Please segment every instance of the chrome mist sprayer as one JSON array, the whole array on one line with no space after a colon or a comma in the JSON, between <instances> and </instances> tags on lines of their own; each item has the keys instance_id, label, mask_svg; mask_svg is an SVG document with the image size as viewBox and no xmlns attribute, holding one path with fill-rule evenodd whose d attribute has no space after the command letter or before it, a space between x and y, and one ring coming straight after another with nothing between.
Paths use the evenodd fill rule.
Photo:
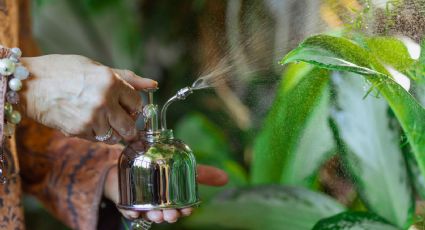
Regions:
<instances>
[{"instance_id":1,"label":"chrome mist sprayer","mask_svg":"<svg viewBox=\"0 0 425 230\"><path fill-rule=\"evenodd\" d=\"M118 166L120 199L117 207L121 209L137 211L143 211L169 209L179 209L198 205L200 201L199 198L196 177L196 163L195 158L190 148L182 141L174 138L172 130L167 128L166 121L166 113L168 106L177 100L184 100L192 91L189 86L178 91L178 93L167 101L161 111L161 129L158 128L158 107L154 102L153 94L157 89L150 89L146 90L148 94L148 104L144 106L142 113L143 115L145 126L143 130L139 131L136 139L127 145L120 156ZM151 224L148 220L139 219L134 221L132 225L132 229L149 229Z\"/></svg>"},{"instance_id":2,"label":"chrome mist sprayer","mask_svg":"<svg viewBox=\"0 0 425 230\"><path fill-rule=\"evenodd\" d=\"M193 89L190 87L187 87L180 89L178 92L165 103L161 111L161 126L162 130L167 130L167 123L166 118L167 110L170 105L176 101L183 100L185 100L189 95L193 93Z\"/></svg>"}]
</instances>

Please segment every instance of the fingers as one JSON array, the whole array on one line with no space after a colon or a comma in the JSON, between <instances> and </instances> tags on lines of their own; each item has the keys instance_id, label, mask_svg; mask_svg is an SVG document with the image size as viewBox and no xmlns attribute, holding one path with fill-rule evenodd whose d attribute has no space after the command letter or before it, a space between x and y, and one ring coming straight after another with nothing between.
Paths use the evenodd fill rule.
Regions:
<instances>
[{"instance_id":1,"label":"fingers","mask_svg":"<svg viewBox=\"0 0 425 230\"><path fill-rule=\"evenodd\" d=\"M93 133L93 138L96 136L103 136L107 135L109 131L112 127L109 124L108 119L106 114L100 111L94 124L93 125L93 129L94 135ZM118 133L114 130L112 128L112 134L108 139L103 142L111 145L116 144L121 140L121 138Z\"/></svg>"},{"instance_id":2,"label":"fingers","mask_svg":"<svg viewBox=\"0 0 425 230\"><path fill-rule=\"evenodd\" d=\"M203 165L199 165L197 168L198 175L197 179L200 184L203 184L211 186L222 186L228 183L228 177L227 175L224 171L214 167L210 166Z\"/></svg>"},{"instance_id":3,"label":"fingers","mask_svg":"<svg viewBox=\"0 0 425 230\"><path fill-rule=\"evenodd\" d=\"M173 223L177 222L177 221L180 216L180 215L179 211L178 211L174 209L169 209L171 210L163 210L163 216L164 220L168 222L169 223Z\"/></svg>"},{"instance_id":4,"label":"fingers","mask_svg":"<svg viewBox=\"0 0 425 230\"><path fill-rule=\"evenodd\" d=\"M132 89L128 88L125 88L120 92L119 97L119 102L126 111L131 114L137 111L140 111L142 107L142 101L140 96L138 92Z\"/></svg>"},{"instance_id":5,"label":"fingers","mask_svg":"<svg viewBox=\"0 0 425 230\"><path fill-rule=\"evenodd\" d=\"M178 210L174 209L158 210L153 210L145 212L139 212L135 211L123 210L119 209L119 210L124 217L128 219L133 220L140 218L144 218L150 221L157 223L161 223L165 221L169 223L173 223L177 222L180 217L185 216L183 217L190 216L193 210L192 208L184 208L186 209Z\"/></svg>"},{"instance_id":6,"label":"fingers","mask_svg":"<svg viewBox=\"0 0 425 230\"><path fill-rule=\"evenodd\" d=\"M131 71L127 70L113 69L113 71L117 74L125 81L132 86L137 90L139 90L147 88L156 88L158 84L156 81L147 78L143 78L139 76L138 76Z\"/></svg>"},{"instance_id":7,"label":"fingers","mask_svg":"<svg viewBox=\"0 0 425 230\"><path fill-rule=\"evenodd\" d=\"M140 213L136 211L132 211L124 210L119 209L119 210L123 216L127 219L132 220L138 219L140 215Z\"/></svg>"},{"instance_id":8,"label":"fingers","mask_svg":"<svg viewBox=\"0 0 425 230\"><path fill-rule=\"evenodd\" d=\"M185 208L181 210L180 209L181 215L187 217L185 216L190 216L192 214L193 210L192 208Z\"/></svg>"},{"instance_id":9,"label":"fingers","mask_svg":"<svg viewBox=\"0 0 425 230\"><path fill-rule=\"evenodd\" d=\"M135 122L130 116L121 106L117 105L112 108L112 110L108 115L108 121L111 126L118 134L120 136L125 140L128 141L132 140L136 135L137 132Z\"/></svg>"},{"instance_id":10,"label":"fingers","mask_svg":"<svg viewBox=\"0 0 425 230\"><path fill-rule=\"evenodd\" d=\"M111 138L110 138L107 140L103 142L110 145L114 145L118 143L122 140L122 138L113 128L112 133L112 134Z\"/></svg>"},{"instance_id":11,"label":"fingers","mask_svg":"<svg viewBox=\"0 0 425 230\"><path fill-rule=\"evenodd\" d=\"M163 222L164 219L163 212L158 210L151 210L153 211L148 211L146 214L146 218L151 221L156 223L160 223Z\"/></svg>"}]
</instances>

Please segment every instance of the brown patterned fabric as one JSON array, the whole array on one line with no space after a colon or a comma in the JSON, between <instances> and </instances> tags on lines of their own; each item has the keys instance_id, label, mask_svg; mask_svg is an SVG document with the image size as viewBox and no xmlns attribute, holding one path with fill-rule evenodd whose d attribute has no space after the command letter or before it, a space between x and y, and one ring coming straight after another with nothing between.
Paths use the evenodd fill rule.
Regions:
<instances>
[{"instance_id":1,"label":"brown patterned fabric","mask_svg":"<svg viewBox=\"0 0 425 230\"><path fill-rule=\"evenodd\" d=\"M109 146L99 143L93 143L76 138L68 138L59 133L26 120L17 134L18 149L20 162L22 182L24 191L37 197L52 214L74 229L95 229L97 223L99 203L102 196L104 179L108 170L114 165L121 151L121 146Z\"/></svg>"},{"instance_id":2,"label":"brown patterned fabric","mask_svg":"<svg viewBox=\"0 0 425 230\"><path fill-rule=\"evenodd\" d=\"M15 146L15 138L10 139L8 145L14 159L19 158L19 165L16 165L16 170L21 174L4 185L0 185L0 229L24 229L24 217L22 207L22 190L38 198L51 213L73 229L84 229L91 230L96 228L98 216L99 205L103 190L105 176L110 168L115 164L122 148L118 146L111 147L100 143L93 143L75 138L68 138L57 132L28 120L24 119L18 127ZM29 9L29 0L0 0L0 44L9 47L19 46L26 56L34 56L38 54L38 49L31 36Z\"/></svg>"},{"instance_id":3,"label":"brown patterned fabric","mask_svg":"<svg viewBox=\"0 0 425 230\"><path fill-rule=\"evenodd\" d=\"M21 186L21 181L19 176L8 182L6 185L0 186L0 216L1 220L0 229L24 229L24 219L21 200L22 195ZM13 47L18 45L19 37L18 5L16 0L0 0L0 44L9 47ZM10 140L9 146L13 145L13 139ZM16 150L12 153L16 155Z\"/></svg>"}]
</instances>

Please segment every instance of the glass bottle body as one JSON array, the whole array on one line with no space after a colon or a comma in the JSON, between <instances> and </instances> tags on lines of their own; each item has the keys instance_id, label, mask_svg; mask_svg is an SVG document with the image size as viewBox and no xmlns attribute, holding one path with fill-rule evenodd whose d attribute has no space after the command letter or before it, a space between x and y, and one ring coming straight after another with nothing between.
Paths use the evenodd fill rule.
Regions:
<instances>
[{"instance_id":1,"label":"glass bottle body","mask_svg":"<svg viewBox=\"0 0 425 230\"><path fill-rule=\"evenodd\" d=\"M147 210L177 208L177 209L197 205L199 201L198 191L196 179L196 160L191 150L186 144L179 140L173 138L170 130L154 134L149 134L142 132L137 140L129 144L124 150L120 157L118 167L119 179L120 201L118 205L119 208L130 210Z\"/></svg>"}]
</instances>

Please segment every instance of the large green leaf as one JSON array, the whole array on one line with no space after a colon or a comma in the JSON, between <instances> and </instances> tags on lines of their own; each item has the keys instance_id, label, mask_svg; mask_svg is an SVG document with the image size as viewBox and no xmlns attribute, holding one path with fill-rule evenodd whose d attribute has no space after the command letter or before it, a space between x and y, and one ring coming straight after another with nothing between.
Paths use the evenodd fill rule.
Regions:
<instances>
[{"instance_id":1,"label":"large green leaf","mask_svg":"<svg viewBox=\"0 0 425 230\"><path fill-rule=\"evenodd\" d=\"M410 76L414 76L413 77L415 81L413 83L415 92L414 92L419 101L421 102L424 107L425 105L425 38L424 38L421 44L421 52L419 60L416 63L410 70Z\"/></svg>"},{"instance_id":2,"label":"large green leaf","mask_svg":"<svg viewBox=\"0 0 425 230\"><path fill-rule=\"evenodd\" d=\"M420 167L422 173L425 174L425 134L425 109L417 102L415 98L394 81L386 70L372 54L363 48L348 39L324 35L318 35L307 39L297 48L289 53L282 61L283 64L299 61L302 61L314 64L326 69L348 71L361 74L377 89L387 101L394 112L402 127L405 132ZM313 53L313 55L308 54Z\"/></svg>"},{"instance_id":3,"label":"large green leaf","mask_svg":"<svg viewBox=\"0 0 425 230\"><path fill-rule=\"evenodd\" d=\"M207 118L201 114L197 113L190 113L177 123L175 129L175 136L182 140L190 146L194 153L198 163L215 166L224 170L229 175L229 183L224 187L199 186L200 194L203 202L207 202L217 194L227 188L244 185L247 183L247 174L243 167L235 161L230 149L228 140L218 126L213 123Z\"/></svg>"},{"instance_id":4,"label":"large green leaf","mask_svg":"<svg viewBox=\"0 0 425 230\"><path fill-rule=\"evenodd\" d=\"M257 184L274 183L283 183L295 185L304 185L308 186L311 182L311 177L317 170L327 154L333 147L333 139L329 129L327 120L328 114L327 106L329 98L328 84L329 80L329 72L318 69L314 69L308 65L302 64L291 66L284 76L284 79L279 89L278 94L262 130L255 143L254 150L254 158L252 166L252 181ZM309 159L308 163L304 159Z\"/></svg>"},{"instance_id":5,"label":"large green leaf","mask_svg":"<svg viewBox=\"0 0 425 230\"><path fill-rule=\"evenodd\" d=\"M409 169L412 180L413 185L416 192L422 199L425 199L425 179L424 175L421 174L420 170L416 161L412 154L408 153L406 153L406 157L405 157L408 164L408 169Z\"/></svg>"},{"instance_id":6,"label":"large green leaf","mask_svg":"<svg viewBox=\"0 0 425 230\"><path fill-rule=\"evenodd\" d=\"M272 230L308 230L312 228L317 221L344 211L344 207L331 198L324 195L301 188L278 186L259 186L250 188L230 190L224 193L210 204L199 210L189 219L187 225L201 229L205 226L216 226L215 230L221 227L232 229L263 230L263 229Z\"/></svg>"},{"instance_id":7,"label":"large green leaf","mask_svg":"<svg viewBox=\"0 0 425 230\"><path fill-rule=\"evenodd\" d=\"M391 37L372 37L368 38L365 38L365 42L367 47L372 53L375 56L381 61L386 64L391 66L401 72L404 72L410 68L415 62L411 57L406 47L403 42L395 38Z\"/></svg>"},{"instance_id":8,"label":"large green leaf","mask_svg":"<svg viewBox=\"0 0 425 230\"><path fill-rule=\"evenodd\" d=\"M321 220L314 226L313 230L400 230L400 229L390 224L386 221L380 217L376 215L371 213L353 212L345 212L329 218Z\"/></svg>"},{"instance_id":9,"label":"large green leaf","mask_svg":"<svg viewBox=\"0 0 425 230\"><path fill-rule=\"evenodd\" d=\"M344 158L351 172L355 179L356 185L369 208L386 219L400 226L409 226L414 214L414 203L411 186L408 176L406 165L399 145L398 130L390 128L390 120L388 116L388 106L384 99L370 96L363 99L365 93L364 88L367 83L363 79L355 77L353 73L335 73L333 79L336 95L336 103L334 111L332 115L338 129L338 133L343 145Z\"/></svg>"},{"instance_id":10,"label":"large green leaf","mask_svg":"<svg viewBox=\"0 0 425 230\"><path fill-rule=\"evenodd\" d=\"M175 129L176 137L186 142L192 149L199 163L211 165L221 168L228 173L230 180L230 185L244 185L247 181L247 175L244 169L234 160L234 156L232 156L228 141L222 131L204 116L198 113L193 113L186 116L178 122Z\"/></svg>"}]
</instances>

